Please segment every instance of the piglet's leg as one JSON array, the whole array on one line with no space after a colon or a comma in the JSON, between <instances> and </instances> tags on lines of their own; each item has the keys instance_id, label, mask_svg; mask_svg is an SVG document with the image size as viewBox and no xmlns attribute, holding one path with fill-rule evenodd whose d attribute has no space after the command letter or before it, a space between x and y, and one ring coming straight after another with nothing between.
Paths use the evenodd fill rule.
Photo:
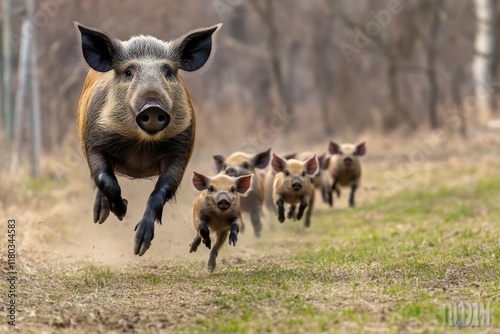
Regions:
<instances>
[{"instance_id":1,"label":"piglet's leg","mask_svg":"<svg viewBox=\"0 0 500 334\"><path fill-rule=\"evenodd\" d=\"M299 220L302 218L304 211L306 208L308 204L309 198L308 196L304 196L301 200L298 210L297 217L298 221Z\"/></svg>"},{"instance_id":2,"label":"piglet's leg","mask_svg":"<svg viewBox=\"0 0 500 334\"><path fill-rule=\"evenodd\" d=\"M213 272L216 266L216 259L218 255L218 253L220 249L225 242L228 236L229 232L230 231L226 230L216 234L217 239L215 243L213 248L211 249L208 264L208 270L209 272Z\"/></svg>"},{"instance_id":3,"label":"piglet's leg","mask_svg":"<svg viewBox=\"0 0 500 334\"><path fill-rule=\"evenodd\" d=\"M353 183L351 186L351 191L349 199L349 205L352 209L355 205L355 193L358 187L358 185L357 183Z\"/></svg>"},{"instance_id":4,"label":"piglet's leg","mask_svg":"<svg viewBox=\"0 0 500 334\"><path fill-rule=\"evenodd\" d=\"M195 252L196 252L198 247L201 243L202 238L201 237L200 235L197 235L194 239L192 243L188 246L190 246L190 253Z\"/></svg>"},{"instance_id":5,"label":"piglet's leg","mask_svg":"<svg viewBox=\"0 0 500 334\"><path fill-rule=\"evenodd\" d=\"M285 215L284 210L285 212L284 204L284 200L281 198L279 198L276 203L278 211L278 219L280 223L283 223L285 220Z\"/></svg>"}]
</instances>

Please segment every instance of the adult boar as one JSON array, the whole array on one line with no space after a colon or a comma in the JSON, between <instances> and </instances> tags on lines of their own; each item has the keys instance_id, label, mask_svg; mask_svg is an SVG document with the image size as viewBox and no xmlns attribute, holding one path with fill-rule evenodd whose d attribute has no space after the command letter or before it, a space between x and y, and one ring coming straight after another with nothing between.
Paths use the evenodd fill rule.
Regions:
<instances>
[{"instance_id":1,"label":"adult boar","mask_svg":"<svg viewBox=\"0 0 500 334\"><path fill-rule=\"evenodd\" d=\"M94 206L94 222L102 224L112 211L120 221L126 215L128 202L123 197L115 174L123 175L133 179L159 176L154 189L149 197L143 217L136 226L134 253L141 256L148 250L154 237L154 221L161 223L163 207L176 193L193 150L195 134L195 113L191 99L180 72L194 72L203 68L213 55L213 39L222 24L193 31L177 39L166 42L150 36L135 36L126 41L114 39L101 32L75 23L81 35L81 43L84 59L90 67L79 102L78 111L78 128L81 145L97 190Z\"/></svg>"}]
</instances>

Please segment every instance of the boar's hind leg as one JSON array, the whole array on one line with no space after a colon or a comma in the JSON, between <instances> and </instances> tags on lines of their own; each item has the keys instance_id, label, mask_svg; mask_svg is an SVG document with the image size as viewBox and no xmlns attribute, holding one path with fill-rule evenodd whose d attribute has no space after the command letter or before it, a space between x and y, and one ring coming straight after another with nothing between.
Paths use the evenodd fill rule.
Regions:
<instances>
[{"instance_id":1,"label":"boar's hind leg","mask_svg":"<svg viewBox=\"0 0 500 334\"><path fill-rule=\"evenodd\" d=\"M213 247L210 252L210 255L208 263L208 271L213 272L216 266L216 259L218 255L218 253L221 247L224 243L228 236L229 232L230 231L227 230L217 233L217 239Z\"/></svg>"},{"instance_id":2,"label":"boar's hind leg","mask_svg":"<svg viewBox=\"0 0 500 334\"><path fill-rule=\"evenodd\" d=\"M127 211L127 200L121 197L121 190L113 170L111 164L105 160L103 156L97 153L89 153L89 165L92 176L98 188L94 205L94 222L103 223L109 214L109 210L115 214L119 220L122 220Z\"/></svg>"},{"instance_id":3,"label":"boar's hind leg","mask_svg":"<svg viewBox=\"0 0 500 334\"><path fill-rule=\"evenodd\" d=\"M101 190L97 189L96 196L94 204L94 223L97 223L102 224L108 217L110 213L110 209L109 208L107 199L101 191Z\"/></svg>"}]
</instances>

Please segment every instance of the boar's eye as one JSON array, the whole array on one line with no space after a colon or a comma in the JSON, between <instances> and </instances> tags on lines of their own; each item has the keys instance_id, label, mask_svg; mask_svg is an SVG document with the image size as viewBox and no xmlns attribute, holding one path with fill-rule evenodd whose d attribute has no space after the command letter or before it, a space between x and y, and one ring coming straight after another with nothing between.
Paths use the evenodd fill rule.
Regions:
<instances>
[{"instance_id":1,"label":"boar's eye","mask_svg":"<svg viewBox=\"0 0 500 334\"><path fill-rule=\"evenodd\" d=\"M249 168L249 164L246 162L244 162L242 166L243 166L244 169L248 169Z\"/></svg>"},{"instance_id":2,"label":"boar's eye","mask_svg":"<svg viewBox=\"0 0 500 334\"><path fill-rule=\"evenodd\" d=\"M235 187L234 186L230 188L230 192L233 193L235 192Z\"/></svg>"},{"instance_id":3,"label":"boar's eye","mask_svg":"<svg viewBox=\"0 0 500 334\"><path fill-rule=\"evenodd\" d=\"M124 72L123 76L125 80L129 80L133 78L135 74L135 70L131 67L128 67Z\"/></svg>"},{"instance_id":4,"label":"boar's eye","mask_svg":"<svg viewBox=\"0 0 500 334\"><path fill-rule=\"evenodd\" d=\"M305 177L306 176L306 172L304 170L302 173L302 177Z\"/></svg>"},{"instance_id":5,"label":"boar's eye","mask_svg":"<svg viewBox=\"0 0 500 334\"><path fill-rule=\"evenodd\" d=\"M164 69L164 74L167 80L168 79L172 79L173 75L173 71L172 70L169 66L165 66Z\"/></svg>"},{"instance_id":6,"label":"boar's eye","mask_svg":"<svg viewBox=\"0 0 500 334\"><path fill-rule=\"evenodd\" d=\"M288 176L286 177L290 176L290 172L287 170L285 170L284 174L286 175L284 176Z\"/></svg>"},{"instance_id":7,"label":"boar's eye","mask_svg":"<svg viewBox=\"0 0 500 334\"><path fill-rule=\"evenodd\" d=\"M215 190L214 186L209 186L208 190L209 190L210 193L213 193Z\"/></svg>"}]
</instances>

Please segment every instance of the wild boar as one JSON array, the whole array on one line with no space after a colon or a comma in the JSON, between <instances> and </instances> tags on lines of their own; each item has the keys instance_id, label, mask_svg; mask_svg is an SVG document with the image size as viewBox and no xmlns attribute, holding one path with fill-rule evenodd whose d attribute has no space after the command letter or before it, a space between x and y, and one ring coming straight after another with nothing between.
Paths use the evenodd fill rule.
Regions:
<instances>
[{"instance_id":1,"label":"wild boar","mask_svg":"<svg viewBox=\"0 0 500 334\"><path fill-rule=\"evenodd\" d=\"M195 252L202 241L208 249L211 249L208 264L208 269L211 273L216 267L216 260L219 251L229 235L229 244L235 246L237 241L237 237L242 224L242 218L240 204L240 195L244 195L251 187L252 179L252 175L246 175L235 178L225 175L219 174L211 178L198 173L194 172L193 179L194 186L201 192L195 201L193 208L193 213L192 228L196 232L196 236L190 246L190 253ZM216 233L216 239L213 249L211 245L210 232Z\"/></svg>"},{"instance_id":2,"label":"wild boar","mask_svg":"<svg viewBox=\"0 0 500 334\"><path fill-rule=\"evenodd\" d=\"M355 193L360 184L361 174L361 164L359 158L360 156L364 156L366 152L366 146L364 142L357 145L349 144L342 144L340 145L332 141L330 141L328 149L331 156L328 169L332 181L332 185L329 194L330 206L333 206L333 198L332 193L334 190L339 198L340 196L340 191L339 186L351 188L349 199L349 207L355 207Z\"/></svg>"},{"instance_id":3,"label":"wild boar","mask_svg":"<svg viewBox=\"0 0 500 334\"><path fill-rule=\"evenodd\" d=\"M266 151L262 152L253 155L242 152L237 152L233 153L226 158L221 155L214 155L213 158L215 162L215 169L217 173L222 173L234 177L253 174L252 188L248 192L247 196L241 199L241 208L243 212L249 213L255 236L260 237L262 228L261 217L262 207L264 199L264 187L262 177L256 170L266 168L270 159L270 148Z\"/></svg>"},{"instance_id":4,"label":"wild boar","mask_svg":"<svg viewBox=\"0 0 500 334\"><path fill-rule=\"evenodd\" d=\"M285 219L285 203L290 205L287 218L301 220L305 209L308 208L306 215L305 222L306 227L310 227L310 219L314 203L314 192L315 188L311 182L310 177L316 174L318 170L318 161L315 155L305 161L301 161L294 159L286 160L274 154L273 153L272 168L276 173L273 186L273 200L276 206L276 210L278 214L278 219L282 224ZM297 213L294 214L298 203L299 205Z\"/></svg>"},{"instance_id":5,"label":"wild boar","mask_svg":"<svg viewBox=\"0 0 500 334\"><path fill-rule=\"evenodd\" d=\"M81 146L89 166L91 177L97 187L94 209L94 222L102 224L112 211L120 221L126 215L128 202L123 196L115 174L135 179L159 176L154 189L149 197L143 217L136 226L134 254L142 256L150 246L154 236L154 221L161 224L163 205L175 195L193 150L195 134L195 111L189 94L180 72L194 72L203 68L214 54L213 41L222 24L193 31L177 39L166 42L150 36L135 36L126 41L114 39L99 31L85 27L75 22L81 37L81 45L84 59L90 67L78 105L78 127Z\"/></svg>"}]
</instances>

